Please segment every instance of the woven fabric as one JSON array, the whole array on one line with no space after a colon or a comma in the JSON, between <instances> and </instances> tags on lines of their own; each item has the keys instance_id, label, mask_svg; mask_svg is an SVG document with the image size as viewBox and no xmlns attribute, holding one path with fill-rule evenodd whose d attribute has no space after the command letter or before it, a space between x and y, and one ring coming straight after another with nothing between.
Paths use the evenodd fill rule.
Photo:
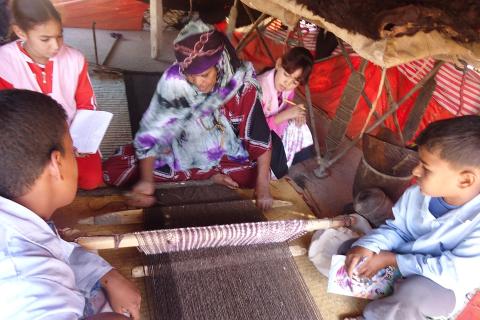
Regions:
<instances>
[{"instance_id":1,"label":"woven fabric","mask_svg":"<svg viewBox=\"0 0 480 320\"><path fill-rule=\"evenodd\" d=\"M225 225L218 225L203 227L196 227L147 231L134 233L139 243L140 249L147 254L157 254L161 253L187 251L204 248L210 248L230 246L241 246L255 244L275 243L288 241L301 236L305 233L306 220L291 220L287 221L275 221L252 223L245 223Z\"/></svg>"},{"instance_id":2,"label":"woven fabric","mask_svg":"<svg viewBox=\"0 0 480 320\"><path fill-rule=\"evenodd\" d=\"M242 247L230 247L148 256L147 276L145 280L149 299L150 319L235 319L239 320L264 319L286 320L291 319L322 319L297 269L285 243Z\"/></svg>"}]
</instances>

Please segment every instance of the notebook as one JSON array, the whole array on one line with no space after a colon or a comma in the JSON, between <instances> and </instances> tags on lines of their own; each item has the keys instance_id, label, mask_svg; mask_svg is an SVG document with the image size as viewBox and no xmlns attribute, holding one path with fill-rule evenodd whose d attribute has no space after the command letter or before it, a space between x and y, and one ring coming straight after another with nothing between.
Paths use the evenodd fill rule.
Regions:
<instances>
[{"instance_id":1,"label":"notebook","mask_svg":"<svg viewBox=\"0 0 480 320\"><path fill-rule=\"evenodd\" d=\"M345 255L333 255L329 275L327 292L332 293L368 299L372 300L384 297L390 295L393 291L393 284L401 275L398 269L390 266L384 269L382 269L375 275L371 279L367 278L360 278L356 276L349 277L345 265Z\"/></svg>"}]
</instances>

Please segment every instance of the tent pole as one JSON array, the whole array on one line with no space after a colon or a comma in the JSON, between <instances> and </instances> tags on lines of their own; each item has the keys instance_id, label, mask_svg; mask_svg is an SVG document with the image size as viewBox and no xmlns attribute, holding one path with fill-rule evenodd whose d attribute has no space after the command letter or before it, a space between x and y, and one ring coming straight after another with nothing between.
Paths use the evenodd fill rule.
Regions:
<instances>
[{"instance_id":1,"label":"tent pole","mask_svg":"<svg viewBox=\"0 0 480 320\"><path fill-rule=\"evenodd\" d=\"M442 64L438 62L433 68L424 78L420 81L404 96L397 102L392 105L391 109L386 112L372 125L364 133L368 133L372 131L385 121L388 117L398 110L400 106L416 92L423 87L426 82L437 73ZM315 175L318 177L326 176L327 169L335 163L340 159L353 147L361 140L362 136L359 136L354 139L338 154L330 160L322 162L318 168L314 170Z\"/></svg>"},{"instance_id":2,"label":"tent pole","mask_svg":"<svg viewBox=\"0 0 480 320\"><path fill-rule=\"evenodd\" d=\"M228 26L226 34L228 39L229 39L231 43L232 40L233 32L235 28L238 15L238 0L235 0L233 5L231 8L228 20Z\"/></svg>"},{"instance_id":3,"label":"tent pole","mask_svg":"<svg viewBox=\"0 0 480 320\"><path fill-rule=\"evenodd\" d=\"M261 43L266 51L273 64L275 64L275 59L274 59L272 54L266 43L262 33L258 27L258 25L254 27L257 32L257 34ZM242 3L243 6L252 23L256 22L251 12L249 7Z\"/></svg>"},{"instance_id":4,"label":"tent pole","mask_svg":"<svg viewBox=\"0 0 480 320\"><path fill-rule=\"evenodd\" d=\"M238 44L236 48L237 53L239 53L249 42L255 38L255 36L250 37L255 30L256 30L258 26L267 16L266 14L262 13L261 15L255 22L250 29L241 39ZM273 20L273 19L266 25L268 26Z\"/></svg>"}]
</instances>

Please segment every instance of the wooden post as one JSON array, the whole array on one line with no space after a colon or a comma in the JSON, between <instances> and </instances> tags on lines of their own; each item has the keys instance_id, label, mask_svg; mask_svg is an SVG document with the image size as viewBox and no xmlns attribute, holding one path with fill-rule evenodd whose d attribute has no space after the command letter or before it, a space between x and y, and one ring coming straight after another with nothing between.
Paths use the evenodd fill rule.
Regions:
<instances>
[{"instance_id":1,"label":"wooden post","mask_svg":"<svg viewBox=\"0 0 480 320\"><path fill-rule=\"evenodd\" d=\"M160 45L159 36L160 38L163 30L163 7L162 0L150 0L150 29L151 51L151 59L155 59L159 57Z\"/></svg>"}]
</instances>

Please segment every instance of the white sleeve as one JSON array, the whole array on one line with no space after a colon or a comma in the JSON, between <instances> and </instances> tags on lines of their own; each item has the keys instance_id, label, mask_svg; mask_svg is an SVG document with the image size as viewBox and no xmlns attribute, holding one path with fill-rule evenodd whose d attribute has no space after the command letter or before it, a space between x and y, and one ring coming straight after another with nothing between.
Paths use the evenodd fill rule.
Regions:
<instances>
[{"instance_id":1,"label":"white sleeve","mask_svg":"<svg viewBox=\"0 0 480 320\"><path fill-rule=\"evenodd\" d=\"M396 258L399 269L403 276L417 275L421 275L428 278L446 288L454 290L459 287L465 288L474 287L479 284L473 275L478 274L478 266L480 266L480 230L476 229L463 240L454 248L450 250L443 251L440 256L434 256L426 254L397 254Z\"/></svg>"},{"instance_id":2,"label":"white sleeve","mask_svg":"<svg viewBox=\"0 0 480 320\"><path fill-rule=\"evenodd\" d=\"M0 259L0 270L2 274L0 277L0 292L2 292L2 297L0 300L0 319L27 319L31 320L42 319L54 319L63 320L80 319L83 315L85 304L85 297L81 292L69 287L68 279L62 283L64 274L57 264L44 260L45 264L41 268L41 273L38 273L35 267L40 260L38 257L32 257L33 263L31 273L27 275L17 274L16 266L10 258ZM45 268L50 269L50 274L44 275ZM57 271L59 275L55 275Z\"/></svg>"},{"instance_id":3,"label":"white sleeve","mask_svg":"<svg viewBox=\"0 0 480 320\"><path fill-rule=\"evenodd\" d=\"M74 247L69 257L69 264L75 275L76 282L78 289L88 294L92 289L96 282L100 280L106 273L110 271L113 267L100 256L86 250L78 244L68 243L69 245L73 245Z\"/></svg>"},{"instance_id":4,"label":"white sleeve","mask_svg":"<svg viewBox=\"0 0 480 320\"><path fill-rule=\"evenodd\" d=\"M364 247L376 253L378 253L383 250L388 251L394 250L403 243L414 240L414 237L410 233L406 225L407 221L407 212L408 204L412 195L411 188L404 193L404 194L397 202L393 208L394 219L385 221L387 222L378 228L371 231L371 232L357 241L351 246L359 246Z\"/></svg>"}]
</instances>

